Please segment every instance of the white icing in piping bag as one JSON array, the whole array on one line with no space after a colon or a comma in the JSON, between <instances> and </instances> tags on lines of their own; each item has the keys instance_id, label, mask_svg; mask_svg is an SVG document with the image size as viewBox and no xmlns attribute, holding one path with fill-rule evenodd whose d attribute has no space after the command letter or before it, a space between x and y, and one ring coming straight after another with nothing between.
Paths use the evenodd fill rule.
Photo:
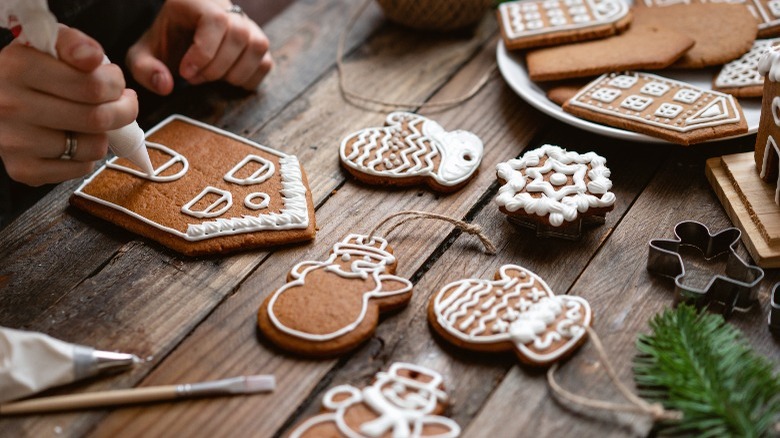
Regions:
<instances>
[{"instance_id":1,"label":"white icing in piping bag","mask_svg":"<svg viewBox=\"0 0 780 438\"><path fill-rule=\"evenodd\" d=\"M56 18L50 11L46 0L3 0L0 4L0 26L11 29L21 42L57 58L56 46L58 27ZM111 150L117 155L127 159L142 169L147 175L152 175L154 171L145 144L144 133L135 120L132 123L107 133ZM106 56L102 62L106 64L111 63Z\"/></svg>"}]
</instances>

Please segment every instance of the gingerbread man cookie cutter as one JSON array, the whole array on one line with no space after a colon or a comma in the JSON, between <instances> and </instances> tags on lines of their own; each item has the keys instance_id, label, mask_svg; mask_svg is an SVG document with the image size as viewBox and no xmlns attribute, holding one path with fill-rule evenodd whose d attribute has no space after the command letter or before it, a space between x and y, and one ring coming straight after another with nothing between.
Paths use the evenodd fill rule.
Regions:
<instances>
[{"instance_id":1,"label":"gingerbread man cookie cutter","mask_svg":"<svg viewBox=\"0 0 780 438\"><path fill-rule=\"evenodd\" d=\"M736 247L741 235L740 229L731 227L714 234L703 224L695 221L682 221L675 226L674 231L676 239L654 239L649 242L648 271L658 275L675 278L675 302L689 302L700 308L720 305L724 317L728 317L735 310L742 312L747 311L757 300L758 286L764 275L763 270L742 260L736 252ZM725 275L714 272L704 288L699 288L686 283L686 268L680 253L681 247L692 247L698 249L706 260L712 260L724 254L728 254Z\"/></svg>"}]
</instances>

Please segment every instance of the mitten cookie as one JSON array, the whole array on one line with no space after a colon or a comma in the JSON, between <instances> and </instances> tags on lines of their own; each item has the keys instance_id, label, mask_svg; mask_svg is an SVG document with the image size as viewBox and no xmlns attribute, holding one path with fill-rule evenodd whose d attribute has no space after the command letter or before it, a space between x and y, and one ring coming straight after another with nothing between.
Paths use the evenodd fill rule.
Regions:
<instances>
[{"instance_id":1,"label":"mitten cookie","mask_svg":"<svg viewBox=\"0 0 780 438\"><path fill-rule=\"evenodd\" d=\"M147 175L124 158L112 158L83 183L70 198L70 204L187 255L211 254L311 240L315 234L314 208L305 173L297 158L258 144L217 128L180 116L172 116L150 130L147 136L148 151L155 171L153 175Z\"/></svg>"},{"instance_id":2,"label":"mitten cookie","mask_svg":"<svg viewBox=\"0 0 780 438\"><path fill-rule=\"evenodd\" d=\"M388 437L418 438L422 437L455 438L460 436L461 429L454 421L441 415L447 406L448 398L444 389L442 376L433 370L412 364L398 362L393 364L387 372L379 372L371 385L361 389L351 385L340 385L329 390L323 397L323 413L311 418L297 426L290 434L290 438L299 438L342 437L346 438L361 437L377 438Z\"/></svg>"},{"instance_id":3,"label":"mitten cookie","mask_svg":"<svg viewBox=\"0 0 780 438\"><path fill-rule=\"evenodd\" d=\"M621 0L523 0L500 3L497 13L499 25L505 46L511 50L547 46L606 37L622 31L628 27L631 22L631 14L627 5Z\"/></svg>"},{"instance_id":4,"label":"mitten cookie","mask_svg":"<svg viewBox=\"0 0 780 438\"><path fill-rule=\"evenodd\" d=\"M341 142L340 157L343 167L355 178L366 183L393 186L407 186L425 183L433 189L442 192L456 191L465 185L478 169L483 155L483 145L480 139L472 133L460 130L447 132L437 123L420 115L404 112L395 112L387 115L385 127L369 128L351 134Z\"/></svg>"},{"instance_id":5,"label":"mitten cookie","mask_svg":"<svg viewBox=\"0 0 780 438\"><path fill-rule=\"evenodd\" d=\"M561 237L578 237L583 217L593 222L602 223L607 212L613 210L616 199L611 190L610 170L606 166L606 159L592 152L581 154L569 151L553 145L545 145L537 149L527 152L520 158L498 164L496 168L498 180L502 185L495 200L500 210L522 225L535 225L536 230L545 230L545 226L554 228L542 234L556 236L555 229L560 229Z\"/></svg>"},{"instance_id":6,"label":"mitten cookie","mask_svg":"<svg viewBox=\"0 0 780 438\"><path fill-rule=\"evenodd\" d=\"M305 356L330 356L340 354L353 349L372 335L378 323L379 313L401 307L407 304L412 295L412 283L407 279L394 275L397 263L390 247L385 239L375 236L369 241L367 236L352 234L335 245L328 259L324 261L304 261L294 266L288 275L286 284L265 299L258 312L258 324L264 336L282 348Z\"/></svg>"},{"instance_id":7,"label":"mitten cookie","mask_svg":"<svg viewBox=\"0 0 780 438\"><path fill-rule=\"evenodd\" d=\"M429 306L429 321L439 334L452 343L464 348L480 351L500 351L513 350L522 362L535 366L549 365L569 355L585 341L587 329L592 323L591 309L588 302L581 297L553 294L546 282L534 273L517 265L504 265L496 274L494 280L472 279L462 280L448 284L432 297Z\"/></svg>"},{"instance_id":8,"label":"mitten cookie","mask_svg":"<svg viewBox=\"0 0 780 438\"><path fill-rule=\"evenodd\" d=\"M605 74L591 82L563 106L564 111L585 119L622 129L643 133L675 143L686 145L747 133L748 127L740 105L733 96L715 91L699 88L690 84L646 73L626 72Z\"/></svg>"}]
</instances>

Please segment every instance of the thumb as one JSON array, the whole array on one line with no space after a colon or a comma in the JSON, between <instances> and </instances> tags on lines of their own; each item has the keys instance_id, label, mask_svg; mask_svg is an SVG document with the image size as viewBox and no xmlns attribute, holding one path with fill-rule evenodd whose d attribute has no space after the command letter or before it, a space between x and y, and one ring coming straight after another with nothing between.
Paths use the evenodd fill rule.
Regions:
<instances>
[{"instance_id":1,"label":"thumb","mask_svg":"<svg viewBox=\"0 0 780 438\"><path fill-rule=\"evenodd\" d=\"M173 89L174 83L171 72L165 64L153 54L150 46L147 42L146 38L142 38L129 49L126 60L126 63L134 79L145 88L160 95L167 95L171 93Z\"/></svg>"}]
</instances>

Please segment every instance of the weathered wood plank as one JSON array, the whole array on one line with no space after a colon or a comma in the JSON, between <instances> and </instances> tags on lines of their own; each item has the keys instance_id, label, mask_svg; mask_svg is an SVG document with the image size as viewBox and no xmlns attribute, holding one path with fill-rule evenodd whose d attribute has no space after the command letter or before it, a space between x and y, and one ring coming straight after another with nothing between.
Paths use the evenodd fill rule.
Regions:
<instances>
[{"instance_id":1,"label":"weathered wood plank","mask_svg":"<svg viewBox=\"0 0 780 438\"><path fill-rule=\"evenodd\" d=\"M366 232L388 213L404 209L427 210L462 218L481 198L494 179L492 167L497 161L516 155L541 124L532 111L517 99L505 99L510 90L496 79L480 95L457 110L436 115L445 127L467 129L480 135L486 143L486 154L482 170L468 186L456 194L440 197L418 189L382 191L349 182L337 191L317 212L321 230L315 245L276 253L244 282L237 291L192 333L142 384L148 385L179 380L185 377L224 375L243 372L273 372L281 382L275 394L234 400L202 401L195 410L190 403L162 406L155 409L127 409L115 412L96 428L96 436L108 436L127 429L155 434L163 431L157 424L176 417L176 428L185 434L209 429L211 424L230 424L238 430L250 430L258 436L271 436L296 409L314 388L329 383L327 376L337 360L317 361L296 359L267 344L255 329L256 312L263 299L283 282L288 270L298 261L325 257L332 245L350 232ZM450 225L438 223L420 224L406 228L407 232L389 236L399 260L398 275L409 277L426 266L426 259L447 236ZM504 108L494 117L484 117L479 108ZM384 325L409 313L410 309L385 318ZM470 242L471 255L477 255L478 242ZM378 348L376 337L365 348ZM458 89L467 88L467 84L456 84ZM424 234L414 233L414 229L425 230Z\"/></svg>"},{"instance_id":2,"label":"weathered wood plank","mask_svg":"<svg viewBox=\"0 0 780 438\"><path fill-rule=\"evenodd\" d=\"M646 331L649 318L672 304L673 284L671 280L653 276L646 271L647 243L652 238L673 236L672 229L677 222L690 219L704 222L714 232L730 225L704 177L704 162L707 155L715 155L723 151L702 149L695 151L677 151L654 178L574 285L569 292L588 299L594 311L595 327L604 343L622 380L632 386L631 360L636 352L634 345L637 333ZM507 430L528 430L537 435L586 436L623 436L628 432L645 435L651 427L647 419L633 416L619 416L576 409L563 411L547 394L538 405L528 406L524 403L507 403L508 399L521 390L524 395L531 384L535 391L547 391L541 375L529 381L523 372L514 371L505 378L466 431L491 436ZM592 346L589 342L576 355L563 365L557 376L563 386L577 393L604 400L623 401L615 388L610 384L597 360ZM735 314L730 320L745 331L754 347L774 360L780 360L780 353L767 330L764 311L755 309L745 315ZM575 420L577 428L560 429L566 424L570 425ZM769 280L778 278L777 273L768 273ZM766 293L761 293L764 309L767 300Z\"/></svg>"}]
</instances>

